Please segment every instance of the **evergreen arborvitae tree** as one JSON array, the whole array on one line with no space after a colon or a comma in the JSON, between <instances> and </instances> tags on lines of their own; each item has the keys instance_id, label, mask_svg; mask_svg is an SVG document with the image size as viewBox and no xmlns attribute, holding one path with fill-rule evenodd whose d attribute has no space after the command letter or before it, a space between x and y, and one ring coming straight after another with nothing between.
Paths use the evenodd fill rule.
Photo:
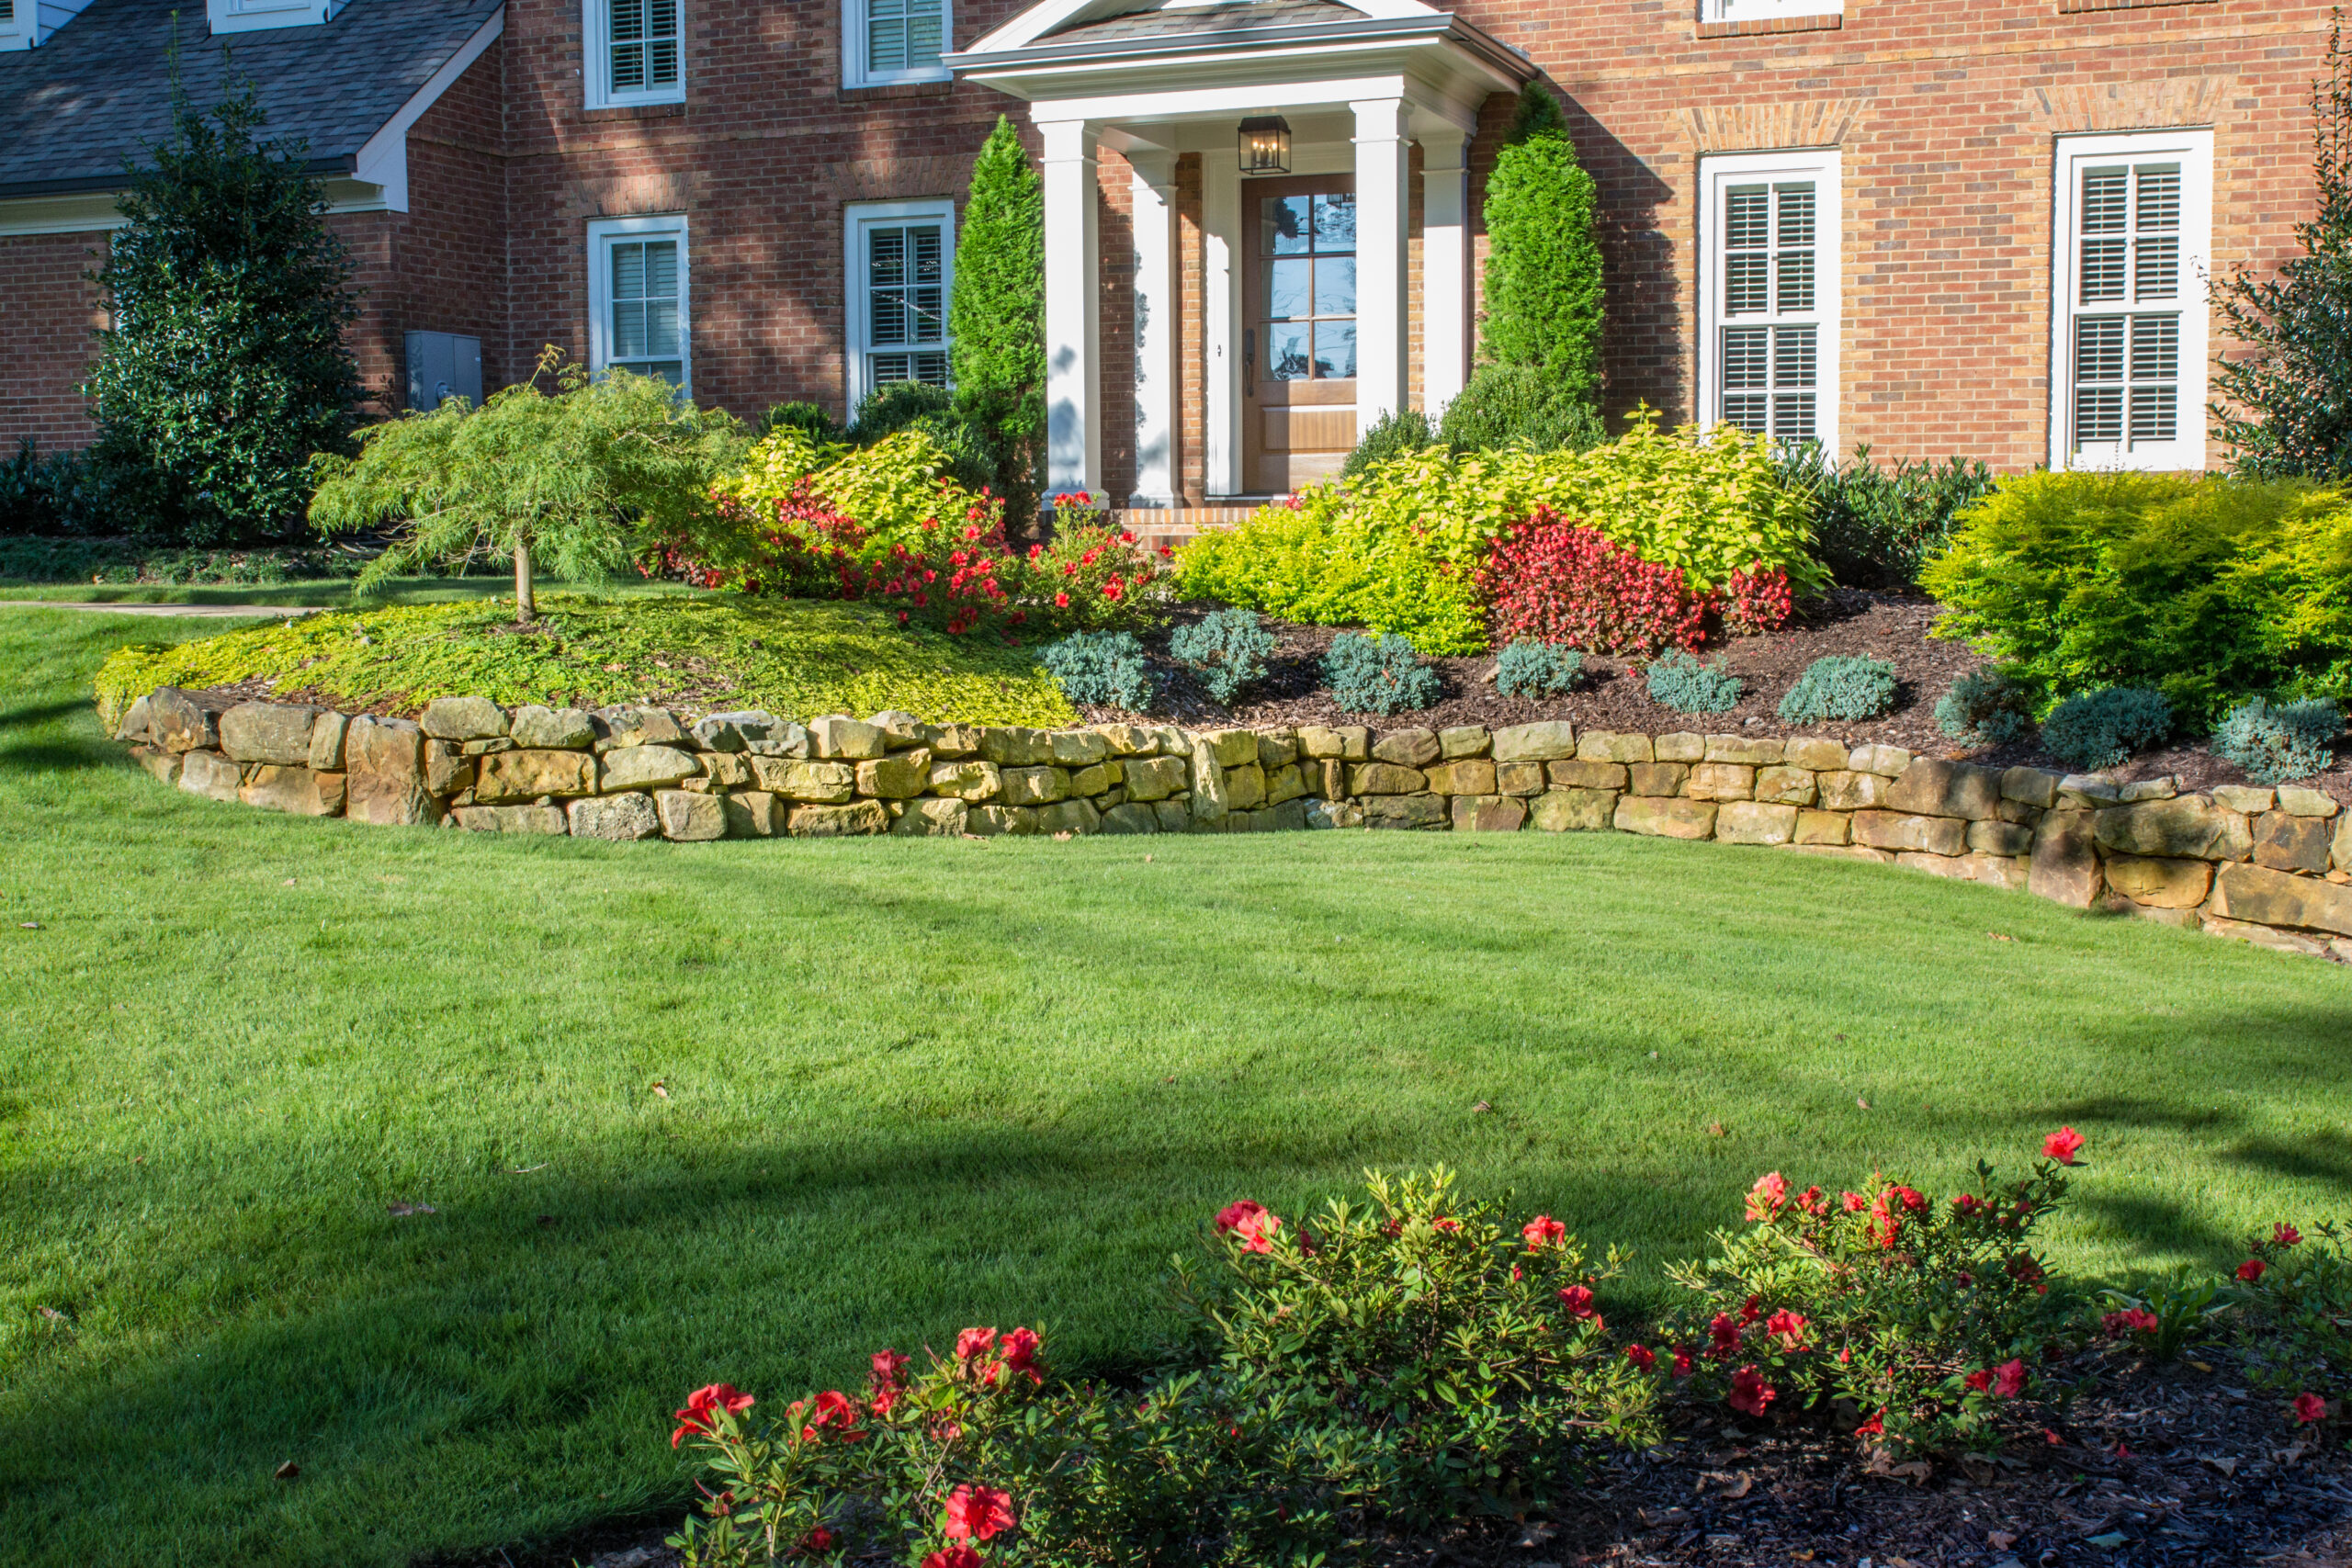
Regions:
<instances>
[{"instance_id":1,"label":"evergreen arborvitae tree","mask_svg":"<svg viewBox=\"0 0 2352 1568\"><path fill-rule=\"evenodd\" d=\"M2220 438L2235 447L2238 470L2254 477L2303 476L2331 480L2352 475L2352 59L2346 59L2338 11L2329 36L2327 80L2314 85L2314 170L2319 210L2294 230L2305 254L2284 262L2275 277L2257 281L2241 273L2214 284L2215 305L2225 333L2256 347L2255 356L2217 365L2212 413Z\"/></svg>"},{"instance_id":2,"label":"evergreen arborvitae tree","mask_svg":"<svg viewBox=\"0 0 2352 1568\"><path fill-rule=\"evenodd\" d=\"M1522 91L1511 131L1487 182L1484 216L1489 241L1480 349L1482 361L1539 369L1564 397L1590 404L1598 400L1600 342L1603 315L1600 251L1594 236L1595 185L1577 162L1557 100L1539 83L1530 82Z\"/></svg>"},{"instance_id":3,"label":"evergreen arborvitae tree","mask_svg":"<svg viewBox=\"0 0 2352 1568\"><path fill-rule=\"evenodd\" d=\"M1001 116L977 160L958 243L949 315L952 378L957 412L982 430L996 451L998 490L1006 497L1006 515L1017 527L1037 515L1046 421L1045 390L1043 183L1008 119Z\"/></svg>"},{"instance_id":4,"label":"evergreen arborvitae tree","mask_svg":"<svg viewBox=\"0 0 2352 1568\"><path fill-rule=\"evenodd\" d=\"M105 265L94 275L111 317L87 385L100 433L95 455L119 484L134 526L198 546L285 529L301 520L308 497L307 468L315 452L345 450L362 386L343 334L358 313L347 252L323 223L324 188L305 174L303 143L257 139L267 118L248 82L207 115L175 91L171 138L147 149L152 165L130 164L119 206L129 223L114 234Z\"/></svg>"}]
</instances>

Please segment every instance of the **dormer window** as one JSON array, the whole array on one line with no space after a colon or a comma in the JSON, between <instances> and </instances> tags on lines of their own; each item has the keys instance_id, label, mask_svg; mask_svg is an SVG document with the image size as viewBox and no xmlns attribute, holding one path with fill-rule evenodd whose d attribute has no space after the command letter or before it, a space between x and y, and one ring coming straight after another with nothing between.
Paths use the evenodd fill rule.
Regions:
<instances>
[{"instance_id":1,"label":"dormer window","mask_svg":"<svg viewBox=\"0 0 2352 1568\"><path fill-rule=\"evenodd\" d=\"M213 36L323 24L342 10L344 0L208 0L207 11L210 30ZM17 5L28 4L31 0L15 0Z\"/></svg>"},{"instance_id":2,"label":"dormer window","mask_svg":"<svg viewBox=\"0 0 2352 1568\"><path fill-rule=\"evenodd\" d=\"M85 7L89 0L0 0L0 52L30 50L45 43Z\"/></svg>"}]
</instances>

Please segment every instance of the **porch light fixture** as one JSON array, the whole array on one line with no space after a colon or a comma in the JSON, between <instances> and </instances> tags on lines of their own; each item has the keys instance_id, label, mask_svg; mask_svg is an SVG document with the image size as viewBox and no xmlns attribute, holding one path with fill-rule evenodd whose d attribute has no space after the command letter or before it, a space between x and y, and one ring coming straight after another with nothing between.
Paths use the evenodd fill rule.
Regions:
<instances>
[{"instance_id":1,"label":"porch light fixture","mask_svg":"<svg viewBox=\"0 0 2352 1568\"><path fill-rule=\"evenodd\" d=\"M1288 174L1291 163L1291 128L1280 115L1246 118L1239 124L1239 169L1246 174Z\"/></svg>"}]
</instances>

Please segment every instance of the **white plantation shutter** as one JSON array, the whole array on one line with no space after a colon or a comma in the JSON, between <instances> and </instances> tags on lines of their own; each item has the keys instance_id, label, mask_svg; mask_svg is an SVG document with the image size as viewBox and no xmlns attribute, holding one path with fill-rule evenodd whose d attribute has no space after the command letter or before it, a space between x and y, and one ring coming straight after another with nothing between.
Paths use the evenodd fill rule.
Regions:
<instances>
[{"instance_id":1,"label":"white plantation shutter","mask_svg":"<svg viewBox=\"0 0 2352 1568\"><path fill-rule=\"evenodd\" d=\"M1837 154L1722 154L1704 163L1707 224L1702 235L1702 364L1703 418L1793 444L1817 441L1834 445L1838 243Z\"/></svg>"},{"instance_id":2,"label":"white plantation shutter","mask_svg":"<svg viewBox=\"0 0 2352 1568\"><path fill-rule=\"evenodd\" d=\"M952 280L955 214L952 201L859 204L845 209L846 260L850 281L847 326L852 373L851 407L877 387L907 380L944 387L949 383L947 307Z\"/></svg>"},{"instance_id":3,"label":"white plantation shutter","mask_svg":"<svg viewBox=\"0 0 2352 1568\"><path fill-rule=\"evenodd\" d=\"M621 368L660 378L684 389L690 385L690 342L687 240L684 219L676 216L593 220L589 226L591 277L591 358L593 370Z\"/></svg>"},{"instance_id":4,"label":"white plantation shutter","mask_svg":"<svg viewBox=\"0 0 2352 1568\"><path fill-rule=\"evenodd\" d=\"M618 96L674 88L680 80L679 0L607 0L610 18L608 50L610 94Z\"/></svg>"},{"instance_id":5,"label":"white plantation shutter","mask_svg":"<svg viewBox=\"0 0 2352 1568\"><path fill-rule=\"evenodd\" d=\"M940 58L949 45L952 19L951 0L845 0L843 12L847 85L852 86L915 80L941 80L946 75Z\"/></svg>"}]
</instances>

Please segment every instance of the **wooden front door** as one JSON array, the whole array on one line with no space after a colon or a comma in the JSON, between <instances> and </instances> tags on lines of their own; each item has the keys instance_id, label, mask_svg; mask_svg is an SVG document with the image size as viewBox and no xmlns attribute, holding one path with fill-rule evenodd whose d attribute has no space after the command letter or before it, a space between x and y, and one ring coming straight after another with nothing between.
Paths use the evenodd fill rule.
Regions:
<instances>
[{"instance_id":1,"label":"wooden front door","mask_svg":"<svg viewBox=\"0 0 2352 1568\"><path fill-rule=\"evenodd\" d=\"M1357 440L1355 220L1351 175L1323 175L1247 182L1244 186L1244 243L1249 259L1244 289L1244 484L1252 494L1284 493L1336 474Z\"/></svg>"}]
</instances>

